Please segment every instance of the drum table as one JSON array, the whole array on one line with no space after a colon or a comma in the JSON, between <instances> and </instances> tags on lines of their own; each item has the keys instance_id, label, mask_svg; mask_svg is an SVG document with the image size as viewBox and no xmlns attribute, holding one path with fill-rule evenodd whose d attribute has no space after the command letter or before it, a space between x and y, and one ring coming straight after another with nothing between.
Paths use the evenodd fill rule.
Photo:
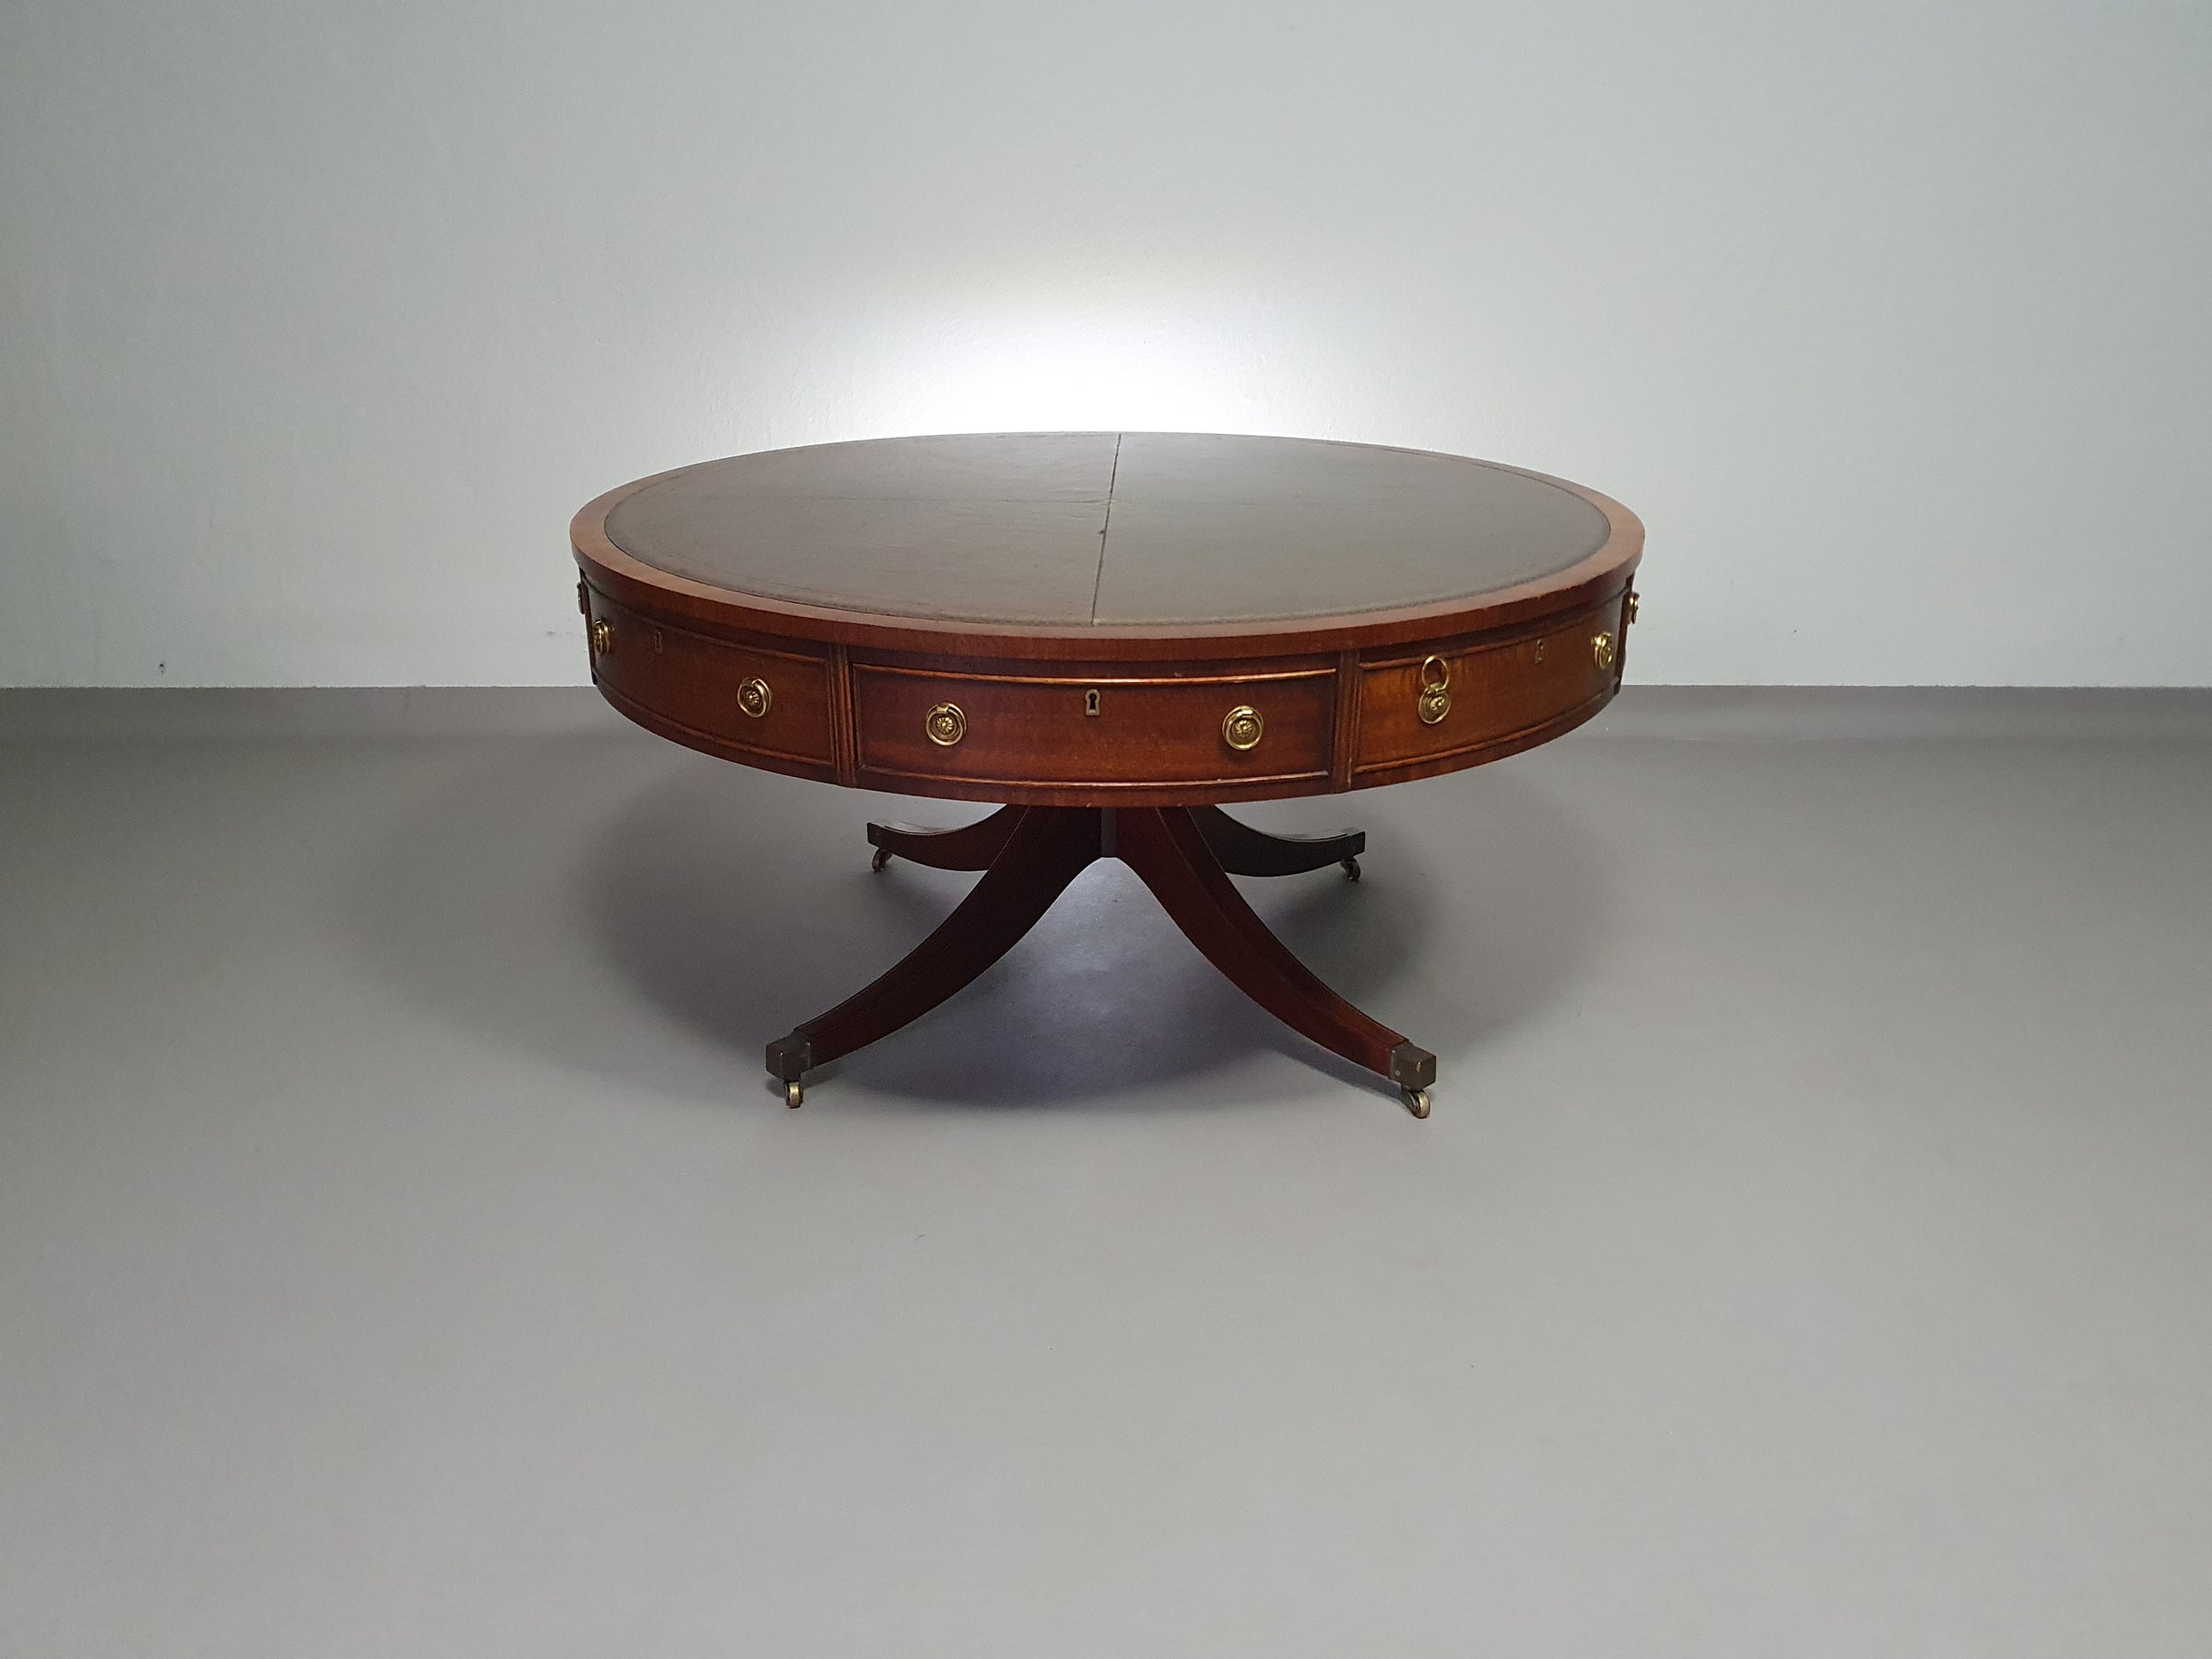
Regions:
<instances>
[{"instance_id":1,"label":"drum table","mask_svg":"<svg viewBox=\"0 0 2212 1659\"><path fill-rule=\"evenodd\" d=\"M806 1072L903 1027L969 982L1009 949L1086 866L1102 856L1126 863L1197 947L1230 981L1300 1033L1396 1086L1416 1117L1428 1116L1436 1057L1335 995L1267 930L1229 879L1339 867L1356 880L1364 836L1277 837L1243 825L1220 804L1356 790L1467 768L1547 741L1594 715L1618 689L1643 529L1625 508L1582 486L1463 457L1356 444L1241 436L1105 432L917 437L798 448L709 462L630 483L588 504L571 524L594 680L615 708L651 731L721 758L825 782L1002 804L980 823L938 831L869 824L877 870L893 857L982 877L935 933L863 991L767 1045L767 1067L797 1107Z\"/></svg>"}]
</instances>

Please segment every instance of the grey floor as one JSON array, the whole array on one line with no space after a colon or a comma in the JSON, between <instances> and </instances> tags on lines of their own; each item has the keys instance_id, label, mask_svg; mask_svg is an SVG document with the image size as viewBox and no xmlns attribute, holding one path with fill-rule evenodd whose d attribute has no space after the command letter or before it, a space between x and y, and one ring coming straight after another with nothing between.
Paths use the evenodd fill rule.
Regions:
<instances>
[{"instance_id":1,"label":"grey floor","mask_svg":"<svg viewBox=\"0 0 2212 1659\"><path fill-rule=\"evenodd\" d=\"M2212 719L2205 697L1631 695L1602 726L1496 768L1368 795L1253 810L1267 826L1368 829L1367 876L1245 884L1256 905L1338 987L1442 1056L1430 1123L1285 1035L1216 981L1117 865L1094 870L1000 970L925 1023L849 1061L787 1112L759 1073L761 1043L844 994L933 925L964 879L903 866L872 877L860 830L870 813L951 823L962 808L856 795L720 766L620 725L583 694L0 696L0 1653L29 1655L2197 1655L2212 1651Z\"/></svg>"}]
</instances>

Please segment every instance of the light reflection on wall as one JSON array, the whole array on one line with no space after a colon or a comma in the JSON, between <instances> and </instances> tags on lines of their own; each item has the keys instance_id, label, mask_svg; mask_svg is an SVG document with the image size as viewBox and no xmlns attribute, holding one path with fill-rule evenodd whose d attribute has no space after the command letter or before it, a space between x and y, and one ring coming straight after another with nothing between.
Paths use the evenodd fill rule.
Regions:
<instances>
[{"instance_id":1,"label":"light reflection on wall","mask_svg":"<svg viewBox=\"0 0 2212 1659\"><path fill-rule=\"evenodd\" d=\"M1041 429L1311 430L1312 389L1277 317L1248 308L1211 312L1077 310L931 319L925 325L886 331L855 378L853 412L867 428L885 432Z\"/></svg>"}]
</instances>

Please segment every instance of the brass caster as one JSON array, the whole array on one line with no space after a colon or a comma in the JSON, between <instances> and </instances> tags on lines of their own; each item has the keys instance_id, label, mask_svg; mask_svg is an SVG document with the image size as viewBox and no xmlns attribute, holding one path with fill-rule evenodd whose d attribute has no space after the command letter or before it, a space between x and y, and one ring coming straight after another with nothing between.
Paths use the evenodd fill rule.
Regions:
<instances>
[{"instance_id":1,"label":"brass caster","mask_svg":"<svg viewBox=\"0 0 2212 1659\"><path fill-rule=\"evenodd\" d=\"M1411 1115L1417 1119L1426 1120L1430 1114L1431 1105L1430 1096L1426 1088L1406 1088L1402 1093L1403 1100Z\"/></svg>"},{"instance_id":2,"label":"brass caster","mask_svg":"<svg viewBox=\"0 0 2212 1659\"><path fill-rule=\"evenodd\" d=\"M887 848L878 847L874 852L871 862L872 872L880 873L885 869L891 856L890 851Z\"/></svg>"},{"instance_id":3,"label":"brass caster","mask_svg":"<svg viewBox=\"0 0 2212 1659\"><path fill-rule=\"evenodd\" d=\"M1348 881L1356 882L1359 880L1361 873L1357 856L1347 858L1341 861L1342 867Z\"/></svg>"},{"instance_id":4,"label":"brass caster","mask_svg":"<svg viewBox=\"0 0 2212 1659\"><path fill-rule=\"evenodd\" d=\"M785 1093L787 1108L797 1109L803 1104L804 1095L803 1083L797 1079L790 1079L785 1082ZM1426 1107L1416 1115L1426 1115Z\"/></svg>"}]
</instances>

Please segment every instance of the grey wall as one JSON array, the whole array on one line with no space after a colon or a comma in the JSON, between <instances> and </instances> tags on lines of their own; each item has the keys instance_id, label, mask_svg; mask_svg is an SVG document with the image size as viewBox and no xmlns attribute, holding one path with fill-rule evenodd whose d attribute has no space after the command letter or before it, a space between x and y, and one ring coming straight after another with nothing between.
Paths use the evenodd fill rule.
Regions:
<instances>
[{"instance_id":1,"label":"grey wall","mask_svg":"<svg viewBox=\"0 0 2212 1659\"><path fill-rule=\"evenodd\" d=\"M582 676L563 530L576 504L627 476L747 448L911 430L1118 424L1309 433L1466 451L1575 476L1621 497L1652 526L1638 675L1668 681L2212 683L2212 552L2194 488L2212 446L2212 13L2197 0L1796 5L1147 0L747 6L721 0L277 4L6 0L0 18L0 683L555 683Z\"/></svg>"}]
</instances>

